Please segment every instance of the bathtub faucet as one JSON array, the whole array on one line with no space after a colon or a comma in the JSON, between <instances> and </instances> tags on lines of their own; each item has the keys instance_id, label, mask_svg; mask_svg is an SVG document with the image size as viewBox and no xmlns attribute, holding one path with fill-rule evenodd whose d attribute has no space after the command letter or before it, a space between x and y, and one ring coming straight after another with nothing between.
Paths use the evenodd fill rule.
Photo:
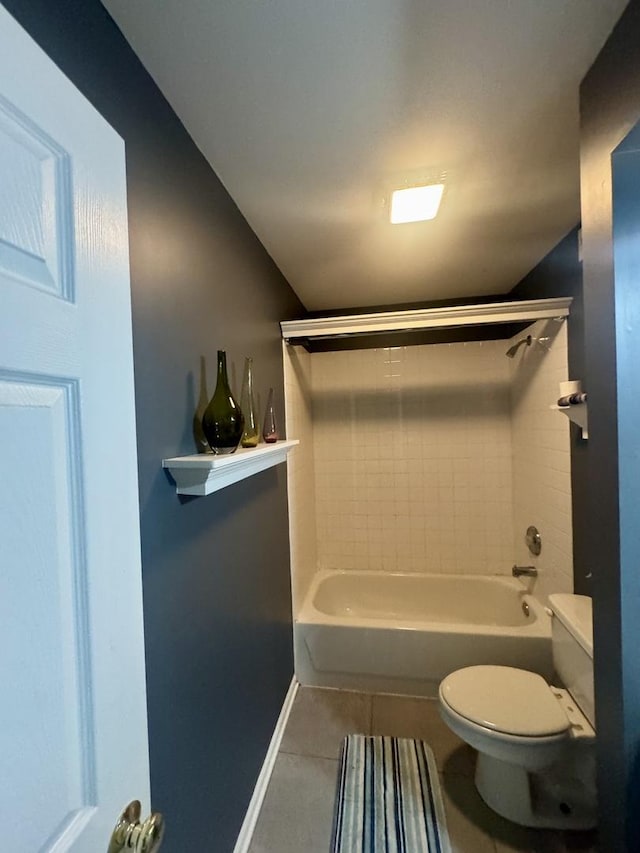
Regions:
<instances>
[{"instance_id":1,"label":"bathtub faucet","mask_svg":"<svg viewBox=\"0 0 640 853\"><path fill-rule=\"evenodd\" d=\"M519 577L523 576L530 577L537 577L538 573L536 566L520 566L514 565L512 568L512 575L515 577Z\"/></svg>"}]
</instances>

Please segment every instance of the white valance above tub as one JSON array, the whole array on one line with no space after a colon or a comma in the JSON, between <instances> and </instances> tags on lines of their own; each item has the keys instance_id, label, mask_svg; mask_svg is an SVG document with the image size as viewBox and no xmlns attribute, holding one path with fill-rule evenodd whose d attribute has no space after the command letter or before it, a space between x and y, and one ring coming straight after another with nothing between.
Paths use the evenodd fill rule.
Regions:
<instances>
[{"instance_id":1,"label":"white valance above tub","mask_svg":"<svg viewBox=\"0 0 640 853\"><path fill-rule=\"evenodd\" d=\"M452 306L423 309L322 317L281 322L282 337L288 341L305 340L433 329L445 329L463 326L532 322L542 319L562 318L568 316L572 300L571 296L546 299Z\"/></svg>"}]
</instances>

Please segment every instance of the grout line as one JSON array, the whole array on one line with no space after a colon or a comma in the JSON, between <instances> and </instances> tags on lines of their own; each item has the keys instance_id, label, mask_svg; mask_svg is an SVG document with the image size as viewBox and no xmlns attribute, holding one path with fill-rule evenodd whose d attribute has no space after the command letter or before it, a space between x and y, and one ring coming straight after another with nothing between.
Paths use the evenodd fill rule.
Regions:
<instances>
[{"instance_id":1,"label":"grout line","mask_svg":"<svg viewBox=\"0 0 640 853\"><path fill-rule=\"evenodd\" d=\"M322 760L338 762L340 760L339 756L335 758L324 755L313 753L308 753L294 752L286 750L281 749L277 755L286 755L296 757L305 758L322 759Z\"/></svg>"}]
</instances>

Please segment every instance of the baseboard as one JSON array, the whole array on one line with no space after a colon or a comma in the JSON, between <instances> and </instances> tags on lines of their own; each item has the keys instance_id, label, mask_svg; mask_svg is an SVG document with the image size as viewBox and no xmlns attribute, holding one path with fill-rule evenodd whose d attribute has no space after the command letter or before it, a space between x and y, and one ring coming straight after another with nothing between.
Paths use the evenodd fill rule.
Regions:
<instances>
[{"instance_id":1,"label":"baseboard","mask_svg":"<svg viewBox=\"0 0 640 853\"><path fill-rule=\"evenodd\" d=\"M284 732L298 688L299 683L294 675L285 698L260 772L242 825L235 845L233 853L247 853L250 845L255 827L273 770Z\"/></svg>"}]
</instances>

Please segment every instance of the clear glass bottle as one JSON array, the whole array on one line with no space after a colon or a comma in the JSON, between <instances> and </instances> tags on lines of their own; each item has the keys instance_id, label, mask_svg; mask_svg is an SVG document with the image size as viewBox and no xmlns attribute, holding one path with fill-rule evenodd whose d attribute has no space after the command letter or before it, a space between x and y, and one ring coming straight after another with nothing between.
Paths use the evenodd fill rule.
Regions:
<instances>
[{"instance_id":1,"label":"clear glass bottle","mask_svg":"<svg viewBox=\"0 0 640 853\"><path fill-rule=\"evenodd\" d=\"M263 426L263 438L266 443L274 443L278 441L279 437L273 402L273 388L270 388L269 390Z\"/></svg>"},{"instance_id":2,"label":"clear glass bottle","mask_svg":"<svg viewBox=\"0 0 640 853\"><path fill-rule=\"evenodd\" d=\"M254 448L259 444L260 432L257 424L255 400L253 390L253 359L250 357L245 357L244 373L240 401L240 408L244 417L244 427L241 439L241 446L245 448Z\"/></svg>"},{"instance_id":3,"label":"clear glass bottle","mask_svg":"<svg viewBox=\"0 0 640 853\"><path fill-rule=\"evenodd\" d=\"M214 454L229 454L235 452L242 436L244 425L244 418L241 410L232 394L228 379L225 351L217 351L217 381L215 391L204 413L202 424L208 442Z\"/></svg>"}]
</instances>

